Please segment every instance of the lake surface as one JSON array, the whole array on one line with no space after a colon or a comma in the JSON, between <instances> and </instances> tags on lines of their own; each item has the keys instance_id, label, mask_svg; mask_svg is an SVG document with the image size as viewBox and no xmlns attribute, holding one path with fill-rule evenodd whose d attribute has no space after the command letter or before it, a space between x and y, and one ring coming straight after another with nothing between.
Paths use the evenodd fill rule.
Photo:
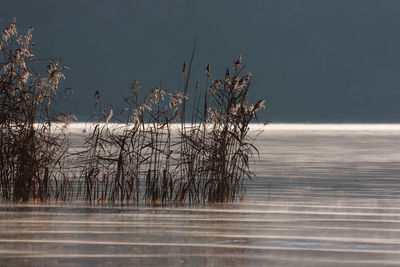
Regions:
<instances>
[{"instance_id":1,"label":"lake surface","mask_svg":"<svg viewBox=\"0 0 400 267\"><path fill-rule=\"evenodd\" d=\"M312 125L278 124L265 127L265 131L256 139L261 157L253 162L252 170L258 175L253 181L248 183L246 199L241 203L212 205L155 207L147 206L104 206L88 205L82 202L41 204L33 203L0 203L0 265L27 265L38 266L60 264L64 265L91 264L175 266L187 265L198 266L400 266L400 125Z\"/></svg>"}]
</instances>

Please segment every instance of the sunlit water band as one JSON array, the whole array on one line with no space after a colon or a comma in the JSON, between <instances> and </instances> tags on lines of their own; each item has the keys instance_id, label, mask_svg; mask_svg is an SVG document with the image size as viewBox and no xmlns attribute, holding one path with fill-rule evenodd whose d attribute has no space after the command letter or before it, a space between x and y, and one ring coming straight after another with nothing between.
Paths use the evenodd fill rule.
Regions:
<instances>
[{"instance_id":1,"label":"sunlit water band","mask_svg":"<svg viewBox=\"0 0 400 267\"><path fill-rule=\"evenodd\" d=\"M253 159L252 168L256 175L252 181L248 181L246 198L243 203L184 206L170 205L166 207L141 205L135 206L88 204L83 201L40 203L2 203L0 207L0 263L8 265L101 264L180 266L189 264L195 266L302 266L397 266L400 261L400 124L272 124L268 125L250 125L253 131L263 130L256 142L261 157ZM72 137L79 141L83 132L84 124L71 124Z\"/></svg>"}]
</instances>

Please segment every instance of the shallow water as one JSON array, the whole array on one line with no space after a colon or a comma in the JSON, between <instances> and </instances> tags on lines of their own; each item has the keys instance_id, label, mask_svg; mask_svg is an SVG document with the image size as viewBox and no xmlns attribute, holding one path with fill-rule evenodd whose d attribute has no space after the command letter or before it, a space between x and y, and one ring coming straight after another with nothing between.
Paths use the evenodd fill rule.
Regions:
<instances>
[{"instance_id":1,"label":"shallow water","mask_svg":"<svg viewBox=\"0 0 400 267\"><path fill-rule=\"evenodd\" d=\"M400 262L400 125L276 125L267 127L257 142L261 158L254 161L253 168L258 177L247 185L247 195L244 203L195 206L147 207L96 206L78 202L72 203L28 204L0 204L0 265L18 265L93 264L178 266L183 265L204 266L372 266L398 266ZM81 126L76 126L77 133Z\"/></svg>"}]
</instances>

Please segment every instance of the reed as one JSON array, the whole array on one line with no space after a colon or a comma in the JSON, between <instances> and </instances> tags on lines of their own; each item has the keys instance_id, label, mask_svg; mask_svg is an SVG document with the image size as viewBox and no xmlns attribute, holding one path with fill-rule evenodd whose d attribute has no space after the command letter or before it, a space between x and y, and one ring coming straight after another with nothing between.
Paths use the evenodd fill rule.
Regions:
<instances>
[{"instance_id":1,"label":"reed","mask_svg":"<svg viewBox=\"0 0 400 267\"><path fill-rule=\"evenodd\" d=\"M253 140L248 136L249 130L249 123L256 118L257 111L264 107L264 101L260 100L253 104L248 104L248 94L251 83L251 74L242 74L244 67L240 56L231 68L226 70L224 79L215 79L208 83L210 75L210 65L206 67L207 86L203 93L203 105L199 105L201 97L197 97L198 101L194 103L193 108L192 123L181 131L181 141L184 145L183 156L184 160L178 163L182 165L182 174L185 179L181 179L179 187L183 189L180 198L187 199L191 202L219 202L234 201L237 197L242 198L245 191L244 182L246 178L251 179L252 175L249 164L249 158L254 153L258 153L257 149L253 144Z\"/></svg>"},{"instance_id":2,"label":"reed","mask_svg":"<svg viewBox=\"0 0 400 267\"><path fill-rule=\"evenodd\" d=\"M183 66L184 85L181 91L172 91L158 87L151 88L142 98L140 82L134 81L120 106L107 105L103 100L99 91L94 93L94 105L87 132L82 136L83 142L75 150L70 147L67 124L71 122L72 116L56 111L56 95L61 93L58 86L66 67L58 59L47 62L45 75L38 74L30 65L37 60L32 52L32 28L23 36L17 35L17 25L14 21L3 32L0 47L2 60L0 74L0 190L4 199L18 201L38 200L42 201L83 199L91 203L116 203L137 204L142 202L152 204L222 202L230 202L243 198L245 191L244 181L253 177L249 162L252 155L258 152L249 133L249 123L257 118L256 113L265 106L263 99L249 105L248 96L251 85L251 73L244 74L245 68L240 57L227 69L223 78L213 80L210 65L205 67L204 87L200 88L199 79L191 89L191 71L196 48L195 43L189 64ZM189 95L195 96L189 100Z\"/></svg>"},{"instance_id":3,"label":"reed","mask_svg":"<svg viewBox=\"0 0 400 267\"><path fill-rule=\"evenodd\" d=\"M3 198L9 200L26 201L30 199L46 201L56 192L55 187L60 174L64 172L64 157L68 150L68 140L65 130L65 123L70 121L71 116L62 114L54 109L55 95L61 93L58 89L59 81L65 77L62 72L66 67L57 60L50 60L46 66L46 72L40 74L32 67L32 63L38 61L32 51L33 46L31 42L33 28L29 28L25 35L18 35L16 19L3 30L0 45L0 104L0 187ZM55 126L54 122L62 123ZM51 132L57 131L57 135Z\"/></svg>"},{"instance_id":4,"label":"reed","mask_svg":"<svg viewBox=\"0 0 400 267\"><path fill-rule=\"evenodd\" d=\"M100 115L98 121L90 124L92 128L86 137L83 146L83 150L76 154L79 159L81 171L81 177L85 182L86 190L85 197L86 201L138 203L141 199L149 203L167 203L171 198L174 187L173 180L174 174L171 168L171 148L172 144L171 125L178 115L178 105L182 102L183 96L180 92L172 93L160 88L151 89L143 101L138 102L138 92L141 86L136 80L132 85L130 95L124 98L122 107L116 108L109 106L101 107L99 94L96 92L95 114ZM141 182L144 183L141 189Z\"/></svg>"}]
</instances>

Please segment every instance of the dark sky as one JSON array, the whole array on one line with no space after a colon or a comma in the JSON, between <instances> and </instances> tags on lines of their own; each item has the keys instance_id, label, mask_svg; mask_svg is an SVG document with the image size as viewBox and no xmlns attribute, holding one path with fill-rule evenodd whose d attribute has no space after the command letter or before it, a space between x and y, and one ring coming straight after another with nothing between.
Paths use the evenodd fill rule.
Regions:
<instances>
[{"instance_id":1,"label":"dark sky","mask_svg":"<svg viewBox=\"0 0 400 267\"><path fill-rule=\"evenodd\" d=\"M37 44L36 53L37 57L58 57L71 67L63 86L73 88L74 92L63 108L79 115L82 120L90 112L93 101L93 91L98 90L112 103L118 103L121 96L128 94L129 83L137 78L147 88L158 86L161 78L163 87L171 89L181 89L183 83L181 72L182 63L190 57L194 40L198 38L194 78L203 77L205 64L210 63L213 75L220 74L240 53L254 78L252 98L266 98L268 108L260 114L262 119L277 122L400 122L400 0L276 0L228 1L206 0L199 1L179 0L106 1L102 0L58 1L0 0L0 23L3 28L15 15L21 30L31 26L35 27L34 40Z\"/></svg>"}]
</instances>

